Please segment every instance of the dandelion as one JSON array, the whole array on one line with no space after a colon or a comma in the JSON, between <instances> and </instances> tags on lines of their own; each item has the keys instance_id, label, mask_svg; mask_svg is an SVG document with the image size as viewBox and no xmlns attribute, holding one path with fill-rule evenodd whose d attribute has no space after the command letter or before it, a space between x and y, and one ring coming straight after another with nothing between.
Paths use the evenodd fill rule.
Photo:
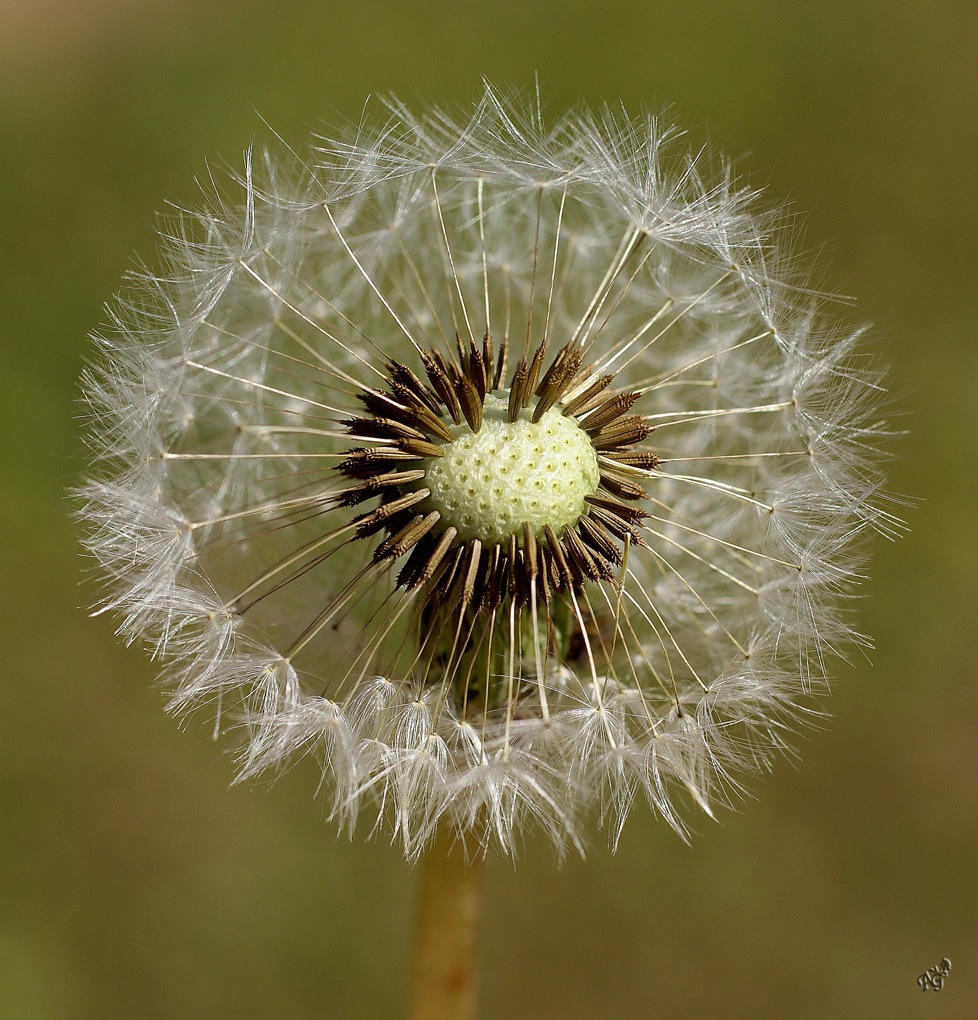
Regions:
<instances>
[{"instance_id":1,"label":"dandelion","mask_svg":"<svg viewBox=\"0 0 978 1020\"><path fill-rule=\"evenodd\" d=\"M105 468L85 489L89 542L110 584L102 607L119 615L124 637L145 642L166 667L174 712L213 703L218 727L243 732L242 779L309 753L321 758L331 814L352 828L363 809L413 857L445 833L477 857L490 846L511 853L525 827L538 826L558 845L582 846L581 820L596 812L615 842L637 795L682 834L690 802L710 814L785 745L830 657L862 641L848 615L866 532L896 527L880 498L878 376L859 350L860 333L825 323L824 301L790 273L777 215L757 212L758 196L684 152L681 136L654 121L581 112L552 123L487 89L471 116L413 115L393 101L379 126L298 154L247 156L244 173L168 225L161 269L140 273L115 304L101 364L86 377L93 445Z\"/></svg>"}]
</instances>

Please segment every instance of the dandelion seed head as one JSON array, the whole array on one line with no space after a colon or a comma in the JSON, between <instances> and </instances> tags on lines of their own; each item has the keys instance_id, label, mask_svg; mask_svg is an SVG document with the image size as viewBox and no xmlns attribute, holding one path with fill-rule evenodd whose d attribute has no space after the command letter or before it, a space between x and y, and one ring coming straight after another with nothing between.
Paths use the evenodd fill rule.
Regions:
<instances>
[{"instance_id":1,"label":"dandelion seed head","mask_svg":"<svg viewBox=\"0 0 978 1020\"><path fill-rule=\"evenodd\" d=\"M778 224L730 174L684 154L682 136L655 121L579 112L549 123L489 90L469 116L413 115L393 100L377 126L352 139L322 140L307 155L247 154L244 172L163 229L161 264L119 296L85 387L98 470L83 491L89 545L107 578L103 609L117 614L124 637L148 643L172 682L171 708L182 713L212 702L220 727L242 733L242 779L308 754L320 759L330 811L347 828L369 807L373 823L415 856L445 824L480 846L514 851L526 826L538 826L559 845L583 846L582 821L593 811L616 843L637 795L685 836L684 803L710 813L738 795L744 773L766 767L789 743L832 659L863 642L848 614L870 533L899 530L882 497L878 371L862 357L862 332L831 325L828 303L786 272Z\"/></svg>"}]
</instances>

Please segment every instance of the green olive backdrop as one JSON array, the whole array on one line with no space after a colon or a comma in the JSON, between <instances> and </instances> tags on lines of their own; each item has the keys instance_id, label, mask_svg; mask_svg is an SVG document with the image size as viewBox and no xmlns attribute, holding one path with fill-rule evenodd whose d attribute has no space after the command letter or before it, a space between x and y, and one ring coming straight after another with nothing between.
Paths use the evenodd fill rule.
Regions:
<instances>
[{"instance_id":1,"label":"green olive backdrop","mask_svg":"<svg viewBox=\"0 0 978 1020\"><path fill-rule=\"evenodd\" d=\"M798 210L807 249L825 247L819 286L859 298L853 317L872 321L897 394L892 490L914 497L904 540L877 543L861 616L877 647L869 659L837 664L828 720L735 811L695 820L691 847L642 810L634 811L616 857L594 832L589 857L557 866L550 848L530 840L518 862L490 861L480 953L483 1017L973 1017L978 1011L978 353L978 71L978 6L964 0L686 3L402 0L401 4L231 0L1 0L0 5L0 824L0 1019L398 1017L405 999L417 873L382 841L338 837L315 800L316 769L306 762L273 784L227 788L235 770L229 747L211 742L205 721L181 728L164 715L152 665L141 651L119 647L110 620L86 615L95 593L65 494L84 468L76 381L107 301L138 254L153 261L153 216L167 201L192 204L207 161L239 163L242 149L277 132L301 145L310 130L358 119L368 95L395 91L410 104L471 102L486 76L501 86L539 84L548 106L622 101L631 113L668 108L696 143L715 143L769 196ZM922 993L915 978L946 955L954 964L943 991Z\"/></svg>"}]
</instances>

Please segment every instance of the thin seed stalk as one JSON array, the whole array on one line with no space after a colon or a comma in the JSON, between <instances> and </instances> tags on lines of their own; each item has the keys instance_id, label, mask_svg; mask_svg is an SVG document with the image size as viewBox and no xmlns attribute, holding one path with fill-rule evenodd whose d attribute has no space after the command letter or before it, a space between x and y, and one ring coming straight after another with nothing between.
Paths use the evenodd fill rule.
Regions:
<instances>
[{"instance_id":1,"label":"thin seed stalk","mask_svg":"<svg viewBox=\"0 0 978 1020\"><path fill-rule=\"evenodd\" d=\"M409 1020L474 1020L476 1013L476 979L475 956L477 928L481 905L484 856L478 852L467 859L464 845L450 828L442 827L422 860L422 877L412 971L412 981Z\"/></svg>"}]
</instances>

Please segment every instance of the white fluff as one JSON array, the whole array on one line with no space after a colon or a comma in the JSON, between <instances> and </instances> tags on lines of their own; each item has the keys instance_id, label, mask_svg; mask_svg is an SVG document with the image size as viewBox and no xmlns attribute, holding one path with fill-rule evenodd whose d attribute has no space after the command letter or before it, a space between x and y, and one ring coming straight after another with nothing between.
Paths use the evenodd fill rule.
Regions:
<instances>
[{"instance_id":1,"label":"white fluff","mask_svg":"<svg viewBox=\"0 0 978 1020\"><path fill-rule=\"evenodd\" d=\"M724 169L684 155L681 135L657 122L582 111L549 124L488 88L474 112L462 118L436 110L418 118L393 101L380 125L345 140L322 140L305 155L265 153L204 206L166 225L159 269L139 274L115 302L97 366L85 380L98 473L84 490L89 547L104 567L106 602L127 640L141 639L166 663L175 710L213 702L225 727L243 723L242 777L310 752L321 759L335 816L351 825L366 804L410 856L419 853L440 823L510 852L524 824L538 824L559 844L580 845L580 818L596 807L615 841L638 792L680 833L684 800L707 810L729 799L744 771L765 767L806 711L828 660L859 641L848 616L868 529L891 533L898 524L880 505L878 376L861 356L861 332L825 323L825 303L788 275L776 221ZM381 386L389 358L417 367L409 337L431 348L486 330L497 340L588 338L591 360L620 373L615 385L646 391L636 409L658 428L648 443L663 463L646 477L645 547L630 547L622 584L590 585L576 609L591 630L595 654L548 665L544 677L519 641L492 665L507 703L463 713L450 677L411 661L412 604L387 569L354 583L373 546L329 537L353 516L336 495L344 481L332 470L352 443L339 423L359 410L351 397L356 385ZM242 611L234 597L284 562L269 578L298 575ZM608 275L626 247L638 243L641 256Z\"/></svg>"}]
</instances>

